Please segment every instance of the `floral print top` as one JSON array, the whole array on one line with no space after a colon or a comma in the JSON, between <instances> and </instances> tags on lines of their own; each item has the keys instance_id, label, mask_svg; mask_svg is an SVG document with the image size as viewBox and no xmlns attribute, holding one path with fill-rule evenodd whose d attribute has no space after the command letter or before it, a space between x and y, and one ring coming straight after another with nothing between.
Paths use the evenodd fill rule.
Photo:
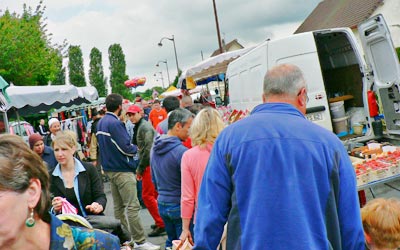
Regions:
<instances>
[{"instance_id":1,"label":"floral print top","mask_svg":"<svg viewBox=\"0 0 400 250\"><path fill-rule=\"evenodd\" d=\"M55 215L51 214L51 235L50 250L116 250L120 249L119 239L115 236L104 231L96 229L92 229L81 227L70 226L58 219Z\"/></svg>"}]
</instances>

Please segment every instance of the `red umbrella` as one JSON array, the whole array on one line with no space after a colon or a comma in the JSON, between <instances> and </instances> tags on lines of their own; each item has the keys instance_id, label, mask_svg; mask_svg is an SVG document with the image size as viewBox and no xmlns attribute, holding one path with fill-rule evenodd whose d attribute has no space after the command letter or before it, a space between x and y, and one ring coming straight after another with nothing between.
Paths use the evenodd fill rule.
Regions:
<instances>
[{"instance_id":1,"label":"red umbrella","mask_svg":"<svg viewBox=\"0 0 400 250\"><path fill-rule=\"evenodd\" d=\"M124 85L129 88L135 88L139 86L143 86L145 83L146 82L146 78L144 77L135 77L135 78L128 80L124 82Z\"/></svg>"}]
</instances>

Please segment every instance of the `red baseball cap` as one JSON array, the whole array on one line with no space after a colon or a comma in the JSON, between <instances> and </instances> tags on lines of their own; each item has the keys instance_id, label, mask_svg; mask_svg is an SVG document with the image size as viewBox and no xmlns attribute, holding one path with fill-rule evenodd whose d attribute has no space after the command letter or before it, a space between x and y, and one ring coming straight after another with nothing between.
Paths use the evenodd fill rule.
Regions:
<instances>
[{"instance_id":1,"label":"red baseball cap","mask_svg":"<svg viewBox=\"0 0 400 250\"><path fill-rule=\"evenodd\" d=\"M133 113L138 113L142 110L141 109L139 106L135 105L130 105L132 106L129 106L126 112L127 114L130 113L135 114Z\"/></svg>"}]
</instances>

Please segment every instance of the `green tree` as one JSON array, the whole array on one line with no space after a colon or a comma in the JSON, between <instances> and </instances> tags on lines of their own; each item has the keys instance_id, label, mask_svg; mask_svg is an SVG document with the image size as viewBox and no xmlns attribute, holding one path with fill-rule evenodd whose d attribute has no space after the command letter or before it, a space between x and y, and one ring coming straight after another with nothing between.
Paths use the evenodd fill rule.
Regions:
<instances>
[{"instance_id":1,"label":"green tree","mask_svg":"<svg viewBox=\"0 0 400 250\"><path fill-rule=\"evenodd\" d=\"M65 68L61 68L57 75L56 74L56 78L55 81L51 84L54 85L64 85L66 84L66 80L65 73L66 75Z\"/></svg>"},{"instance_id":2,"label":"green tree","mask_svg":"<svg viewBox=\"0 0 400 250\"><path fill-rule=\"evenodd\" d=\"M6 9L0 17L0 74L6 81L14 83L16 85L46 85L50 82L55 81L61 69L61 64L57 63L62 59L59 50L62 47L51 43L51 34L47 33L45 18L43 18L45 7L41 0L39 4L33 12L31 7L27 8L25 4L23 6L23 13L20 15L16 13L11 13Z\"/></svg>"},{"instance_id":3,"label":"green tree","mask_svg":"<svg viewBox=\"0 0 400 250\"><path fill-rule=\"evenodd\" d=\"M130 78L126 74L126 67L125 56L121 47L120 44L111 44L108 50L110 66L110 84L112 88L112 92L120 94L124 97L128 99L132 99L133 95L129 89L125 87L124 82Z\"/></svg>"},{"instance_id":4,"label":"green tree","mask_svg":"<svg viewBox=\"0 0 400 250\"><path fill-rule=\"evenodd\" d=\"M51 84L52 85L65 85L66 83L66 70L64 66L63 68L63 55L62 57L60 52L60 55L56 61L56 68L58 68L58 70L55 75L56 75L55 79L54 80Z\"/></svg>"},{"instance_id":5,"label":"green tree","mask_svg":"<svg viewBox=\"0 0 400 250\"><path fill-rule=\"evenodd\" d=\"M180 75L181 77L182 72L180 69L174 80L171 84L172 86L177 87L178 82L179 80Z\"/></svg>"},{"instance_id":6,"label":"green tree","mask_svg":"<svg viewBox=\"0 0 400 250\"><path fill-rule=\"evenodd\" d=\"M102 61L102 53L95 47L91 50L90 54L89 79L90 84L96 88L98 92L99 96L106 96L107 92L106 88L106 84L103 70Z\"/></svg>"},{"instance_id":7,"label":"green tree","mask_svg":"<svg viewBox=\"0 0 400 250\"><path fill-rule=\"evenodd\" d=\"M163 88L159 86L154 87L149 89L147 89L143 92L138 92L137 95L139 95L143 98L141 99L149 100L153 99L153 92L154 90L158 92L159 94L163 93L166 89Z\"/></svg>"},{"instance_id":8,"label":"green tree","mask_svg":"<svg viewBox=\"0 0 400 250\"><path fill-rule=\"evenodd\" d=\"M69 69L69 80L71 84L75 86L80 87L86 86L85 76L84 73L83 60L82 51L79 45L75 46L71 45L68 51L69 61L68 65Z\"/></svg>"}]
</instances>

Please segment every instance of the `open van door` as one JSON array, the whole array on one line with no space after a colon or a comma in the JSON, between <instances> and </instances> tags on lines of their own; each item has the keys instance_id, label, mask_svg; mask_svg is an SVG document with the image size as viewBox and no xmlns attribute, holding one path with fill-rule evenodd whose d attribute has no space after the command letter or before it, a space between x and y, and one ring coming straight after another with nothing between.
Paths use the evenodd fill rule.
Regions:
<instances>
[{"instance_id":1,"label":"open van door","mask_svg":"<svg viewBox=\"0 0 400 250\"><path fill-rule=\"evenodd\" d=\"M388 134L400 134L400 71L399 60L392 41L388 27L382 15L379 14L365 21L358 26L359 33L362 45L365 53L365 57L373 82L371 88L378 96L380 104L380 113L383 113L386 124L386 130Z\"/></svg>"}]
</instances>

